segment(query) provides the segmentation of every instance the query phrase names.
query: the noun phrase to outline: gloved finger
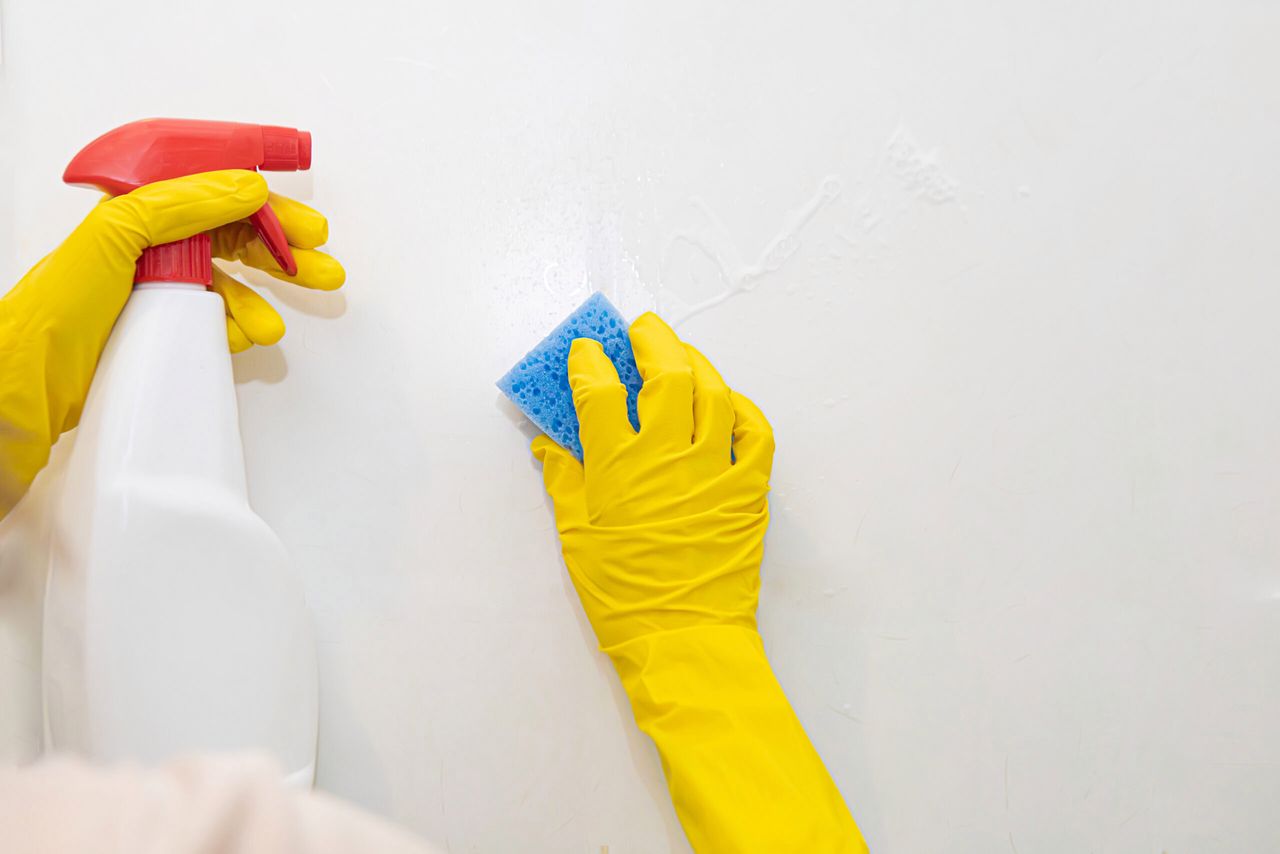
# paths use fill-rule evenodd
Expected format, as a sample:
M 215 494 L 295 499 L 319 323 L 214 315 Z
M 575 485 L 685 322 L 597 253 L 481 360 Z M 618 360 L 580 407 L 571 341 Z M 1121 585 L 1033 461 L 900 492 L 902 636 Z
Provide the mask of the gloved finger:
M 300 202 L 274 193 L 268 193 L 268 202 L 276 213 L 290 246 L 299 249 L 314 249 L 328 240 L 328 220 L 317 211 Z M 211 233 L 212 250 L 215 257 L 231 260 L 238 260 L 240 251 L 251 241 L 257 237 L 257 233 L 251 223 L 242 220 L 222 226 Z
M 328 238 L 328 220 L 320 213 L 307 205 L 285 196 L 269 192 L 268 202 L 274 210 L 282 226 L 288 241 L 291 246 L 303 249 L 314 249 L 326 243 Z
M 225 318 L 226 322 L 228 345 L 230 350 L 233 354 L 242 352 L 252 347 L 253 343 L 249 339 L 234 318 L 229 315 Z
M 532 452 L 542 465 L 544 486 L 555 504 L 559 527 L 563 527 L 585 514 L 584 497 L 584 470 L 582 464 L 571 454 L 545 435 L 541 435 L 534 439 L 531 448 Z
M 215 267 L 213 271 L 212 289 L 223 298 L 228 316 L 234 320 L 247 340 L 258 345 L 272 345 L 278 342 L 285 332 L 285 325 L 280 315 L 265 299 L 250 288 Z
M 293 248 L 292 253 L 297 263 L 298 273 L 292 277 L 283 272 L 263 242 L 255 236 L 240 247 L 233 255 L 234 259 L 261 270 L 280 280 L 311 289 L 329 291 L 339 289 L 345 281 L 345 271 L 341 264 L 331 256 L 313 249 Z
M 727 462 L 730 458 L 734 421 L 734 410 L 729 388 L 717 370 L 703 354 L 691 345 L 685 344 L 693 378 L 694 443 L 707 446 L 712 453 L 720 455 Z
M 745 466 L 763 475 L 766 479 L 770 476 L 775 446 L 772 428 L 762 412 L 751 400 L 736 392 L 730 392 L 735 417 L 733 431 L 733 449 L 736 466 Z
M 627 412 L 627 393 L 619 378 L 615 367 L 598 342 L 590 339 L 575 339 L 571 344 L 568 362 L 568 376 L 579 421 L 579 433 L 586 461 L 600 454 L 635 436 Z
M 641 436 L 649 441 L 672 447 L 686 446 L 692 443 L 694 432 L 693 395 L 693 376 L 687 350 L 671 328 L 654 313 L 648 312 L 637 319 L 630 327 L 630 338 L 638 368 L 643 380 L 638 402 Z
M 129 193 L 103 202 L 94 207 L 80 228 L 88 227 L 100 235 L 105 231 L 109 237 L 108 244 L 121 250 L 117 255 L 127 260 L 135 259 L 148 246 L 179 240 L 249 216 L 266 202 L 268 192 L 265 180 L 255 172 L 243 170 L 221 170 L 150 183 Z

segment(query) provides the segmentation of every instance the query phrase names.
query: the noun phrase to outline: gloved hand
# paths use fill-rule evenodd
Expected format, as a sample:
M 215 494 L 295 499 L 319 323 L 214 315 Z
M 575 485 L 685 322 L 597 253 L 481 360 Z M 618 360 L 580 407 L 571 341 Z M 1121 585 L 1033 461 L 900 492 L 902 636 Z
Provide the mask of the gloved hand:
M 770 671 L 755 624 L 764 535 L 768 524 L 767 492 L 774 448 L 771 428 L 755 404 L 730 389 L 708 360 L 651 313 L 631 325 L 631 341 L 644 383 L 638 401 L 641 431 L 633 431 L 626 413 L 626 390 L 597 342 L 577 339 L 570 350 L 569 372 L 584 454 L 582 464 L 544 435 L 535 440 L 532 451 L 543 463 L 545 485 L 553 500 L 566 565 L 603 650 L 611 657 L 629 696 L 637 723 L 657 743 L 674 803 L 693 847 L 700 852 L 865 852 L 863 838 Z
M 285 277 L 247 223 L 240 223 L 270 198 L 264 178 L 252 171 L 226 170 L 155 182 L 128 194 L 100 202 L 62 244 L 42 260 L 0 301 L 0 519 L 14 505 L 46 462 L 51 446 L 61 433 L 76 426 L 98 360 L 115 321 L 131 293 L 136 261 L 144 248 L 211 230 L 214 255 L 241 261 L 304 287 L 330 290 L 342 285 L 345 273 L 335 260 L 313 249 L 326 239 L 327 225 L 322 215 L 283 197 L 270 196 L 299 264 L 298 276 Z M 213 284 L 227 305 L 229 346 L 234 351 L 276 342 L 285 331 L 280 317 L 260 296 L 216 270 Z
M 644 383 L 637 402 L 642 430 L 637 434 L 627 417 L 626 392 L 613 365 L 596 341 L 581 338 L 573 342 L 568 366 L 586 467 L 544 435 L 535 440 L 532 451 L 543 462 L 545 485 L 553 498 L 566 564 L 601 646 L 606 649 L 647 634 L 697 626 L 735 626 L 754 630 L 764 536 L 768 523 L 767 492 L 774 448 L 771 428 L 755 404 L 730 390 L 711 363 L 693 347 L 685 344 L 654 314 L 643 315 L 630 327 L 631 342 Z

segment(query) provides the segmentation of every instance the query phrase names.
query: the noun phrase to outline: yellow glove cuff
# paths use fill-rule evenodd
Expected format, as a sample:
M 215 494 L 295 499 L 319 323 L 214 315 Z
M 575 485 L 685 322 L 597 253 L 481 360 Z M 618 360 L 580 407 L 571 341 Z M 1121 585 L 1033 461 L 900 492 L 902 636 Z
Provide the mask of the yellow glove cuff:
M 647 635 L 607 649 L 630 699 L 636 722 L 657 744 L 673 802 L 691 843 L 698 854 L 754 852 L 823 854 L 867 851 L 860 832 L 785 697 L 767 661 L 759 634 L 736 626 L 704 626 Z

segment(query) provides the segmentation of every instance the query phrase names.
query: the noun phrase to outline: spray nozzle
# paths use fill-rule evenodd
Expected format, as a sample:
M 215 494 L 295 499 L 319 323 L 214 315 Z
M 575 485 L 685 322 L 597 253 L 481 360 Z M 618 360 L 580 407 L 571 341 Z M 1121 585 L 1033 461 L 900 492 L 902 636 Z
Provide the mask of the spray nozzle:
M 311 133 L 287 127 L 213 121 L 157 118 L 133 122 L 111 130 L 84 147 L 65 169 L 63 180 L 69 184 L 93 187 L 113 195 L 126 193 L 152 182 L 221 169 L 297 171 L 311 168 Z M 135 281 L 168 280 L 210 282 L 207 236 L 146 249 L 140 261 Z M 281 225 L 270 205 L 265 205 L 248 219 L 283 272 L 295 275 L 298 268 Z

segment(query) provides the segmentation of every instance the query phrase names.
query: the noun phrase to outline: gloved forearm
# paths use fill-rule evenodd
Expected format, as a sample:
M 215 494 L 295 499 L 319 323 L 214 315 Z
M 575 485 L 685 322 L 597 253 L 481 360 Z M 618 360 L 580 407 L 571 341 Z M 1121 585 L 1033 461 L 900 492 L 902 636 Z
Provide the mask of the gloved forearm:
M 120 215 L 101 206 L 59 248 L 40 262 L 0 301 L 0 518 L 7 514 L 46 463 L 52 446 L 60 434 L 75 426 L 97 362 L 115 320 L 130 295 L 132 271 L 100 281 L 88 271 L 108 267 L 116 246 L 104 246 L 103 230 L 98 224 L 104 217 Z M 82 289 L 68 285 L 77 280 L 92 283 Z
M 53 337 L 48 326 L 26 313 L 21 300 L 12 295 L 0 300 L 0 518 L 4 517 L 25 492 L 37 473 L 46 464 L 52 444 L 60 433 L 74 424 L 74 418 L 67 400 L 48 382 Z
M 766 659 L 759 634 L 746 628 L 715 626 L 656 633 L 607 649 L 631 701 L 637 725 L 653 739 L 661 756 L 673 803 L 692 845 L 699 854 L 805 851 L 809 854 L 850 854 L 867 851 L 859 830 L 784 695 Z

